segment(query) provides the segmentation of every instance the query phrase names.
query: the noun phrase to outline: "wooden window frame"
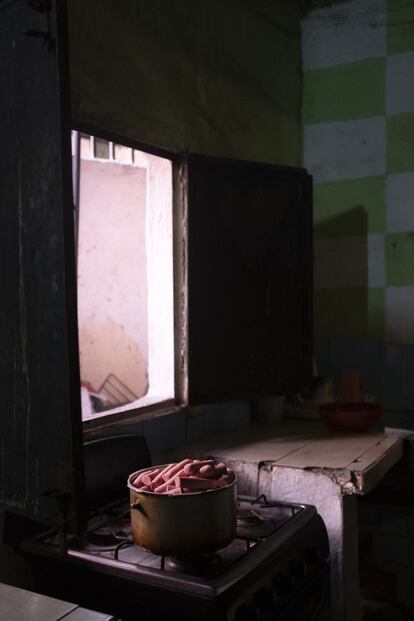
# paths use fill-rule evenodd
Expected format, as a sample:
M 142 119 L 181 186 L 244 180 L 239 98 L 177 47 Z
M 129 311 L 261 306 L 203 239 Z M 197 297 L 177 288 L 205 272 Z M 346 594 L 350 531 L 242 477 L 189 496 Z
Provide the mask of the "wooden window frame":
M 95 418 L 82 421 L 84 440 L 92 439 L 110 431 L 115 431 L 121 427 L 133 425 L 143 421 L 167 415 L 185 409 L 187 405 L 186 351 L 187 333 L 187 296 L 186 292 L 187 274 L 187 208 L 186 193 L 187 189 L 185 156 L 130 139 L 122 135 L 115 135 L 92 126 L 75 124 L 71 129 L 76 132 L 87 134 L 99 139 L 106 140 L 111 144 L 120 144 L 125 147 L 170 160 L 172 164 L 173 230 L 174 328 L 174 344 L 175 394 L 174 398 L 145 406 L 127 409 L 121 412 L 103 414 Z

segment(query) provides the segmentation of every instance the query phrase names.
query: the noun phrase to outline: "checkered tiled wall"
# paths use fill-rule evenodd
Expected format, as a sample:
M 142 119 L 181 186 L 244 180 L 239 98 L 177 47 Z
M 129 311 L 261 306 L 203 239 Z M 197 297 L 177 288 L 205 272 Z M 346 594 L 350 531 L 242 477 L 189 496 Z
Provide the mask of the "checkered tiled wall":
M 314 175 L 315 275 L 315 300 L 316 332 L 320 337 L 360 338 L 399 343 L 414 343 L 414 0 L 353 0 L 311 12 L 303 23 L 305 153 L 305 164 Z
M 388 359 L 398 348 L 399 378 L 407 377 L 407 359 L 411 357 L 414 340 L 414 0 L 352 0 L 312 11 L 303 22 L 304 98 L 304 160 L 314 177 L 315 289 L 315 331 L 317 342 L 317 353 L 327 346 L 330 350 L 328 369 L 344 367 L 340 353 L 344 348 L 354 353 L 347 361 L 348 366 L 361 366 L 368 351 L 370 361 L 365 370 L 366 381 L 377 395 L 383 392 L 382 375 L 387 378 Z M 393 398 L 407 394 L 393 386 Z M 410 390 L 410 405 L 414 395 Z

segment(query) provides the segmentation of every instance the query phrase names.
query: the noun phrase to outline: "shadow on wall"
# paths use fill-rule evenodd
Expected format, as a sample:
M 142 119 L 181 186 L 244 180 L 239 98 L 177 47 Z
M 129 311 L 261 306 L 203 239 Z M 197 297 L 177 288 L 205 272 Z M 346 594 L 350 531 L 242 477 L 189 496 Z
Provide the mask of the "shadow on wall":
M 353 231 L 354 233 L 362 236 L 368 234 L 368 215 L 367 211 L 363 205 L 358 205 L 332 217 L 321 218 L 320 220 L 314 223 L 314 238 L 321 238 L 332 237 L 343 231 Z
M 317 337 L 362 338 L 374 337 L 378 331 L 375 298 L 376 289 L 370 288 L 372 265 L 367 210 L 362 206 L 358 206 L 333 217 L 324 219 L 315 224 L 314 233 L 314 299 L 315 333 Z M 337 231 L 357 231 L 359 234 L 338 235 Z
M 377 286 L 379 270 L 384 270 L 384 260 L 373 244 L 381 235 L 368 235 L 367 212 L 361 205 L 334 217 L 325 218 L 315 224 L 315 280 L 314 303 L 315 329 L 315 356 L 319 372 L 337 383 L 345 369 L 354 369 L 359 372 L 364 392 L 378 400 L 392 415 L 390 420 L 383 418 L 382 423 L 407 426 L 406 416 L 410 417 L 412 426 L 412 412 L 414 408 L 414 388 L 412 380 L 414 372 L 414 346 L 408 343 L 400 344 L 385 341 L 385 286 Z M 341 231 L 353 232 L 347 236 L 338 236 Z

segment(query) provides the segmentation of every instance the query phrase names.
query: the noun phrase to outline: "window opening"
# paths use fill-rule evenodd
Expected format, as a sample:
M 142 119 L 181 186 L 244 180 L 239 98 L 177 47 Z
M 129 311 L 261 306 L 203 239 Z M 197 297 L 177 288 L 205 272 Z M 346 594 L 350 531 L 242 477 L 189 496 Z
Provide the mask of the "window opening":
M 73 132 L 72 147 L 74 170 L 79 172 L 74 184 L 76 208 L 79 351 L 80 359 L 82 414 L 84 420 L 174 399 L 174 331 L 173 290 L 172 199 L 172 164 L 169 160 L 85 134 Z

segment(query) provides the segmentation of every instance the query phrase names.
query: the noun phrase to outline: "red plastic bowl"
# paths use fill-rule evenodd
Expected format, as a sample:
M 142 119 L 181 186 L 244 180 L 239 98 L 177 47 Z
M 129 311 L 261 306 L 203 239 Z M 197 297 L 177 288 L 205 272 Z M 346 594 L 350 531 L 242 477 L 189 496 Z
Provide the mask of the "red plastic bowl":
M 330 428 L 336 431 L 351 432 L 360 432 L 367 431 L 373 427 L 380 419 L 382 415 L 382 409 L 380 405 L 369 403 L 348 403 L 344 404 L 336 403 L 322 404 L 319 409 L 322 421 Z

